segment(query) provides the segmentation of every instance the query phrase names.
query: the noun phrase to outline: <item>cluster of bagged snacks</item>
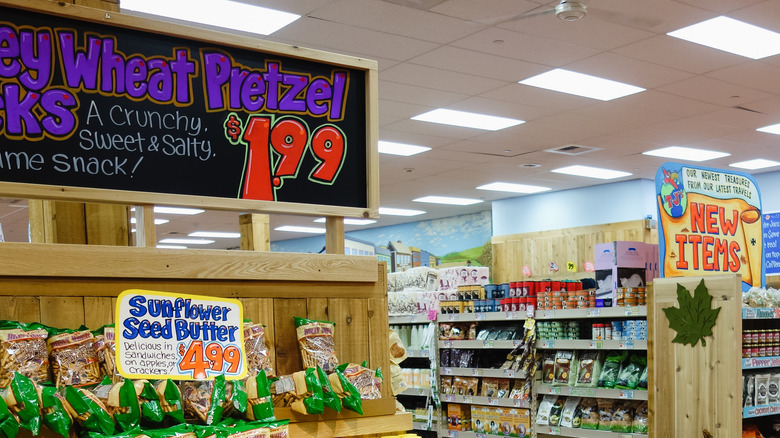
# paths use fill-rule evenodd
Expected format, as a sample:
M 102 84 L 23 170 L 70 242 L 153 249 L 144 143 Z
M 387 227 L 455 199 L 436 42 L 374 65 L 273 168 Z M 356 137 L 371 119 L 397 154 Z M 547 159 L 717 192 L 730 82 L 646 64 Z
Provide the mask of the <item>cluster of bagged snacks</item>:
M 298 338 L 304 360 L 304 370 L 276 378 L 270 362 L 262 324 L 244 323 L 244 336 L 248 375 L 244 380 L 226 380 L 222 374 L 212 380 L 176 381 L 168 379 L 153 381 L 124 379 L 116 370 L 114 328 L 110 325 L 91 331 L 83 327 L 77 330 L 56 329 L 36 323 L 0 322 L 0 434 L 1 438 L 15 438 L 20 427 L 37 436 L 43 426 L 67 438 L 73 426 L 81 435 L 92 438 L 145 436 L 159 438 L 186 435 L 192 438 L 223 437 L 239 438 L 247 434 L 280 438 L 288 436 L 287 421 L 275 419 L 274 407 L 287 407 L 305 414 L 320 414 L 326 406 L 340 412 L 342 407 L 362 414 L 362 399 L 381 398 L 381 374 L 358 364 L 337 364 L 333 340 L 333 323 L 297 318 Z
M 526 380 L 520 379 L 479 377 L 441 376 L 441 394 L 488 397 L 493 398 L 526 399 L 530 398 L 530 386 L 526 384 Z
M 647 390 L 648 369 L 646 356 L 635 354 L 629 355 L 627 350 L 605 352 L 601 351 L 558 350 L 544 353 L 542 364 L 542 382 L 546 384 L 565 386 L 635 390 L 633 389 Z
M 780 373 L 752 372 L 754 373 L 743 372 L 743 389 L 742 393 L 743 401 L 743 407 L 747 407 L 760 406 L 780 403 Z
M 473 431 L 479 434 L 487 434 L 516 437 L 530 437 L 530 413 L 529 409 L 516 408 L 494 407 L 449 404 L 447 413 L 448 429 L 455 431 Z
M 554 395 L 545 395 L 539 405 L 537 412 L 537 425 L 544 425 L 609 431 L 621 433 L 636 433 L 647 434 L 649 429 L 648 422 L 648 401 L 640 401 L 616 399 L 569 397 Z

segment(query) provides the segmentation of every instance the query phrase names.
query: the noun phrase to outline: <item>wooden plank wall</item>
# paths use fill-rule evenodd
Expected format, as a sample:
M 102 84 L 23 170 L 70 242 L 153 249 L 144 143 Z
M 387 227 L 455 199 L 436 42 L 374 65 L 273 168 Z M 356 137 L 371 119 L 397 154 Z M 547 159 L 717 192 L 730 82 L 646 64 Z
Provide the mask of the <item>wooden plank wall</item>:
M 662 309 L 668 307 L 678 307 L 677 284 L 681 284 L 692 293 L 703 277 L 662 278 L 654 280 L 654 291 L 648 301 L 648 358 L 651 363 L 649 417 L 652 436 L 660 438 L 671 437 L 703 437 L 705 428 L 714 438 L 731 438 L 740 436 L 742 425 L 741 335 L 742 329 L 741 278 L 737 275 L 704 276 L 705 285 L 712 298 L 711 308 L 721 308 L 713 330 L 713 336 L 706 337 L 706 347 L 699 342 L 694 347 L 671 342 L 677 333 L 669 327 L 668 320 Z
M 533 278 L 544 278 L 565 279 L 572 278 L 573 274 L 566 271 L 566 263 L 573 260 L 577 265 L 578 276 L 583 275 L 583 263 L 594 259 L 595 244 L 620 240 L 629 241 L 639 241 L 649 243 L 658 243 L 657 228 L 647 229 L 645 220 L 632 221 L 546 231 L 492 237 L 492 259 L 491 274 L 493 283 L 503 283 L 523 279 L 522 267 L 526 265 L 530 267 Z M 560 268 L 556 274 L 549 269 L 549 261 L 555 261 Z

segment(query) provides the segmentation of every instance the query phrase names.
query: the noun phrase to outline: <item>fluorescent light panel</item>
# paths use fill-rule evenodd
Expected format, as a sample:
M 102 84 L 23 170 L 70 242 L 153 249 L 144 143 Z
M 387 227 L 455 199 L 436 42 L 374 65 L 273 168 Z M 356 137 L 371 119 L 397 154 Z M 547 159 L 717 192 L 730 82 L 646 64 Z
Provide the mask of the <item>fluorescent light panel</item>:
M 677 146 L 672 146 L 643 152 L 643 155 L 647 155 L 673 159 L 684 160 L 699 162 L 725 157 L 730 155 L 729 153 L 693 148 Z
M 607 101 L 644 91 L 646 90 L 640 87 L 594 76 L 562 69 L 554 69 L 533 77 L 520 81 L 518 83 L 551 90 L 586 97 L 600 100 Z
M 242 234 L 235 232 L 221 232 L 199 231 L 188 233 L 188 237 L 213 238 L 240 238 Z
M 766 159 L 754 159 L 752 160 L 743 161 L 730 164 L 729 166 L 734 167 L 750 170 L 755 170 L 767 168 L 776 166 L 780 165 L 780 162 L 775 161 Z
M 506 192 L 530 194 L 531 193 L 535 193 L 552 190 L 548 187 L 521 184 L 500 182 L 489 183 L 475 188 L 481 190 L 485 190 Z
M 613 179 L 633 175 L 630 173 L 621 171 L 578 165 L 570 166 L 551 170 L 555 173 L 586 177 L 601 179 Z
M 327 231 L 323 228 L 308 227 L 296 226 L 291 226 L 281 226 L 274 229 L 274 230 L 279 231 L 294 232 L 316 234 L 323 234 Z
M 378 150 L 380 153 L 403 156 L 409 156 L 425 152 L 431 149 L 430 147 L 421 146 L 385 141 L 378 141 Z
M 414 202 L 431 203 L 451 205 L 458 205 L 462 206 L 471 205 L 483 202 L 483 201 L 479 199 L 461 198 L 456 197 L 434 196 L 427 196 L 419 198 L 413 200 Z
M 121 9 L 162 16 L 263 35 L 269 35 L 297 20 L 300 15 L 229 0 L 122 0 Z
M 720 16 L 667 33 L 667 35 L 698 44 L 746 57 L 753 59 L 760 59 L 780 53 L 780 34 L 757 26 L 724 16 Z
M 376 220 L 367 219 L 345 218 L 344 217 L 343 221 L 345 225 L 367 225 L 371 224 L 376 223 Z M 315 223 L 326 223 L 326 218 L 319 218 L 314 220 Z
M 154 213 L 167 214 L 192 215 L 200 214 L 206 211 L 202 209 L 186 208 L 171 207 L 159 206 L 155 206 L 153 209 Z
M 211 244 L 215 242 L 214 240 L 200 239 L 175 238 L 174 238 L 166 238 L 161 240 L 157 243 L 167 244 L 200 245 L 204 245 Z
M 443 109 L 437 109 L 412 117 L 412 120 L 422 121 L 484 130 L 495 131 L 525 123 L 523 120 L 500 117 L 468 112 Z
M 776 124 L 775 124 L 762 127 L 757 129 L 757 131 L 762 132 L 769 133 L 777 135 L 780 135 L 780 123 Z
M 421 210 L 409 209 L 394 208 L 384 207 L 379 207 L 378 211 L 380 215 L 399 216 L 403 216 L 408 217 L 420 215 L 427 213 Z
M 169 245 L 160 244 L 156 245 L 156 248 L 167 249 L 187 249 L 187 246 L 181 245 Z
M 157 225 L 161 225 L 170 222 L 170 220 L 166 219 L 161 219 L 155 218 L 154 220 L 154 224 Z M 135 224 L 137 223 L 137 221 L 135 217 L 131 217 L 130 219 L 130 223 Z

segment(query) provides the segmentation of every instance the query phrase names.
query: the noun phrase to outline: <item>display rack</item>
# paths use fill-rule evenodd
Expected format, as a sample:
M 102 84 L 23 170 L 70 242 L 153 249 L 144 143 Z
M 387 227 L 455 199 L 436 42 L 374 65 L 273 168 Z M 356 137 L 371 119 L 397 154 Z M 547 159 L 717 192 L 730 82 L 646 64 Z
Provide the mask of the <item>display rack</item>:
M 537 426 L 537 433 L 544 435 L 555 435 L 582 438 L 646 438 L 649 436 L 645 434 L 640 434 L 599 430 L 593 430 L 577 428 L 572 428 L 552 426 Z
M 648 391 L 644 390 L 611 389 L 607 388 L 590 388 L 584 387 L 556 386 L 548 384 L 538 383 L 535 387 L 539 395 L 549 394 L 597 398 L 623 399 L 630 400 L 648 400 Z

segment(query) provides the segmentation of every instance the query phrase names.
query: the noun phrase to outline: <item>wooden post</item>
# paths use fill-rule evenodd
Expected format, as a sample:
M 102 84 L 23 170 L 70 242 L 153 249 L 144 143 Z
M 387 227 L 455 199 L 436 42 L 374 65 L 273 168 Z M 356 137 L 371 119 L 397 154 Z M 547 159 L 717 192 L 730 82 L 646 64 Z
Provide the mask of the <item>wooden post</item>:
M 156 229 L 154 221 L 154 216 L 153 205 L 144 205 L 136 207 L 135 213 L 136 223 L 135 246 L 140 247 L 156 247 Z
M 257 214 L 241 214 L 239 219 L 241 238 L 241 250 L 254 251 L 270 251 L 270 220 L 269 215 Z
M 330 216 L 326 218 L 326 254 L 344 254 L 344 241 L 345 237 L 344 230 L 344 224 L 343 217 L 332 217 Z

